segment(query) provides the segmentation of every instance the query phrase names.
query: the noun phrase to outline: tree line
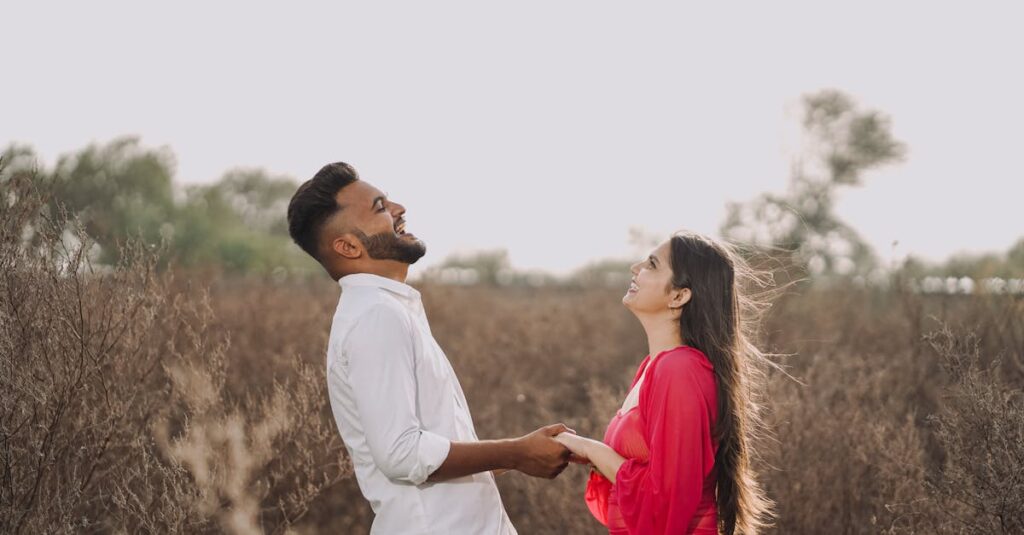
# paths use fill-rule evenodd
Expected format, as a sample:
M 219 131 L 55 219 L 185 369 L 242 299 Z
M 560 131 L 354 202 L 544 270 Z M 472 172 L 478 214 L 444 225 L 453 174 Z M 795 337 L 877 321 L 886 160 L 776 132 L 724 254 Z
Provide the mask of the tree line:
M 299 182 L 290 177 L 272 175 L 263 170 L 239 168 L 228 171 L 214 183 L 181 187 L 174 182 L 175 155 L 167 148 L 145 148 L 137 137 L 125 137 L 61 155 L 51 169 L 44 166 L 31 147 L 12 143 L 0 155 L 0 188 L 17 176 L 27 177 L 48 193 L 53 217 L 75 217 L 95 244 L 93 252 L 98 263 L 112 265 L 120 259 L 122 245 L 134 236 L 149 245 L 161 245 L 161 264 L 220 270 L 234 274 L 297 274 L 318 272 L 317 266 L 289 241 L 285 216 L 287 204 Z M 903 161 L 908 147 L 891 134 L 891 119 L 879 110 L 865 109 L 841 91 L 825 90 L 803 96 L 801 103 L 803 150 L 794 158 L 786 192 L 766 192 L 744 202 L 729 202 L 720 230 L 722 237 L 783 258 L 810 278 L 869 277 L 887 273 L 893 266 L 881 266 L 873 248 L 834 211 L 839 191 L 864 185 L 867 172 Z M 956 255 L 939 264 L 909 257 L 897 268 L 914 277 L 1024 278 L 1024 237 L 1005 252 Z M 499 284 L 550 284 L 560 280 L 547 274 L 518 272 L 511 264 L 505 250 L 449 257 L 423 275 L 444 282 Z M 607 258 L 582 267 L 567 279 L 576 283 L 610 281 L 628 262 Z

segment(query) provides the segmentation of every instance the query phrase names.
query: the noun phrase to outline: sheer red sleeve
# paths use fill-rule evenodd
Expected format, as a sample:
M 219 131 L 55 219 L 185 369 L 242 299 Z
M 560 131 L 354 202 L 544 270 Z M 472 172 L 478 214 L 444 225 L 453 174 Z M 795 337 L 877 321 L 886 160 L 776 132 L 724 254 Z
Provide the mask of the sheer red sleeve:
M 622 518 L 632 533 L 656 534 L 685 533 L 698 507 L 706 475 L 713 469 L 715 450 L 711 434 L 711 426 L 717 412 L 713 373 L 704 364 L 706 357 L 687 348 L 684 352 L 666 354 L 652 364 L 640 394 L 639 407 L 644 417 L 644 434 L 650 453 L 649 460 L 627 459 L 618 470 L 614 488 Z
M 595 469 L 592 468 L 585 491 L 585 501 L 593 516 L 605 526 L 609 526 L 609 496 L 612 489 L 612 483 Z M 639 366 L 629 387 L 632 389 L 639 379 L 644 368 L 649 362 L 650 356 L 646 356 Z M 609 428 L 613 425 L 610 423 Z

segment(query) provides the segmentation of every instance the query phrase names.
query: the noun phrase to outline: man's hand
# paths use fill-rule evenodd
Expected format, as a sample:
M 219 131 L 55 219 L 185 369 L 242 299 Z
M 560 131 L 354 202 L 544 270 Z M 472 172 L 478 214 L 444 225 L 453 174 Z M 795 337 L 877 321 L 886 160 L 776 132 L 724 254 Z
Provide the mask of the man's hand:
M 517 453 L 513 467 L 517 470 L 531 476 L 552 479 L 558 475 L 567 467 L 571 453 L 567 448 L 553 438 L 563 432 L 575 433 L 563 424 L 556 424 L 543 427 L 515 440 Z

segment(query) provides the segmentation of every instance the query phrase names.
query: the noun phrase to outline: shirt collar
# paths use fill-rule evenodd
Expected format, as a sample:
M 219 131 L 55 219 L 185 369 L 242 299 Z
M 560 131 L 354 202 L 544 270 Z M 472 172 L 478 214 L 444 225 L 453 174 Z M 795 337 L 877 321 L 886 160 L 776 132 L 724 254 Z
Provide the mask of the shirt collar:
M 341 277 L 338 281 L 342 289 L 359 286 L 380 288 L 391 292 L 403 297 L 416 300 L 420 299 L 420 292 L 407 284 L 371 273 L 356 273 Z

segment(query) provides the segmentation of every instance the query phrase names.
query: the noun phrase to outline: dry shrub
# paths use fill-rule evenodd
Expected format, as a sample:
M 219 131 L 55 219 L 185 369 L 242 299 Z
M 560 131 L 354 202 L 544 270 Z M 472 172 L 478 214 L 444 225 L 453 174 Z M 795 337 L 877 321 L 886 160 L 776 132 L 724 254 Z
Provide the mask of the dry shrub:
M 800 385 L 777 374 L 770 383 L 774 442 L 768 444 L 768 490 L 779 504 L 778 533 L 975 533 L 957 519 L 964 516 L 963 508 L 938 498 L 940 489 L 951 493 L 967 482 L 953 467 L 982 474 L 985 450 L 959 446 L 952 438 L 980 437 L 978 426 L 1017 430 L 1016 439 L 1008 435 L 1000 446 L 1011 449 L 990 459 L 1006 473 L 1021 472 L 1019 430 L 1024 424 L 1022 411 L 977 408 L 982 392 L 1017 399 L 1024 383 L 1018 369 L 1024 353 L 1014 337 L 1024 325 L 1024 301 L 1012 296 L 924 296 L 897 290 L 882 292 L 850 287 L 812 291 L 784 299 L 770 322 L 771 343 L 796 353 L 788 362 Z M 954 352 L 966 339 L 974 349 L 970 360 Z M 990 368 L 990 373 L 974 374 L 967 365 L 950 366 L 952 361 Z M 974 423 L 954 416 L 973 409 Z M 989 340 L 978 340 L 973 331 L 989 333 Z M 940 426 L 930 424 L 930 415 L 938 415 Z M 947 323 L 961 326 L 957 332 L 943 326 Z M 989 505 L 1002 508 L 1005 497 Z M 1015 479 L 1009 476 L 1002 484 L 1013 486 Z M 975 390 L 965 396 L 965 385 Z M 1010 446 L 1016 440 L 1016 454 Z
M 1002 379 L 998 359 L 983 366 L 977 337 L 972 334 L 959 336 L 946 327 L 929 336 L 928 340 L 941 357 L 944 369 L 954 382 L 945 392 L 942 409 L 930 419 L 944 456 L 939 469 L 930 474 L 927 481 L 928 498 L 933 512 L 930 518 L 939 533 L 1024 533 L 1024 390 L 1011 387 Z
M 303 365 L 292 366 L 289 377 L 268 380 L 269 387 L 234 397 L 224 389 L 229 339 L 224 331 L 210 332 L 211 310 L 201 291 L 176 283 L 173 276 L 155 272 L 155 253 L 135 244 L 126 244 L 120 263 L 105 269 L 92 264 L 90 240 L 76 226 L 47 211 L 45 197 L 37 190 L 30 172 L 8 173 L 0 170 L 0 401 L 0 533 L 152 532 L 171 533 L 222 531 L 244 533 L 284 531 L 301 518 L 318 494 L 349 474 L 332 423 L 324 421 L 319 410 L 324 401 L 322 370 Z M 270 355 L 275 360 L 288 360 L 288 355 Z
M 80 233 L 65 233 L 62 225 L 41 216 L 43 200 L 26 180 L 6 182 L 0 210 L 0 360 L 3 371 L 0 387 L 2 406 L 0 462 L 3 472 L 0 488 L 0 532 L 77 532 L 99 523 L 97 512 L 109 507 L 109 483 L 123 471 L 123 459 L 137 452 L 138 436 L 146 432 L 145 423 L 158 408 L 148 401 L 153 391 L 161 390 L 161 349 L 147 342 L 163 300 L 151 262 L 140 248 L 131 246 L 124 262 L 102 275 L 93 270 L 87 256 L 89 241 Z

